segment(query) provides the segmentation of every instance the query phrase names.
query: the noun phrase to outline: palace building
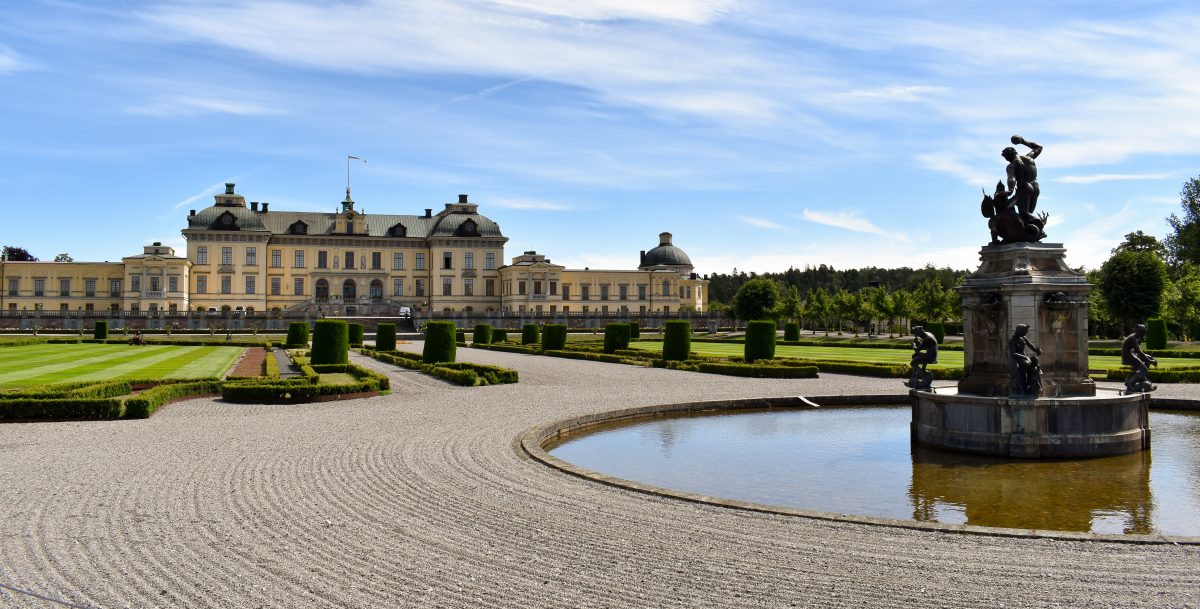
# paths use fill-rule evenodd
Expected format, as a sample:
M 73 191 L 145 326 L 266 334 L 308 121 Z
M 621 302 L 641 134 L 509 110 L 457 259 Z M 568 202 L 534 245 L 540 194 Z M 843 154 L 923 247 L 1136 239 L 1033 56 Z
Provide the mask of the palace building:
M 396 316 L 408 310 L 432 313 L 665 313 L 706 310 L 708 282 L 696 275 L 687 254 L 671 243 L 671 234 L 662 232 L 658 246 L 642 254 L 637 270 L 575 270 L 556 265 L 535 252 L 527 252 L 503 265 L 505 237 L 496 222 L 481 214 L 465 193 L 436 213 L 428 207 L 422 215 L 368 214 L 356 209 L 348 189 L 336 212 L 306 212 L 271 210 L 268 202 L 248 202 L 229 182 L 210 207 L 189 213 L 182 233 L 186 241 L 186 257 L 159 243 L 145 246 L 142 253 L 114 262 L 4 262 L 1 310 L 104 314 L 265 313 L 312 316 Z

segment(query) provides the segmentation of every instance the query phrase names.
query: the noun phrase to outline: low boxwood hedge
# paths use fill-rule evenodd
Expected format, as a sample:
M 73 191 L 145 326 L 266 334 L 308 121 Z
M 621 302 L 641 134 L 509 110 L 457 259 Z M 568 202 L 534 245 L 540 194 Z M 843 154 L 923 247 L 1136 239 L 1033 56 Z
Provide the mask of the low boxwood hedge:
M 420 356 L 403 352 L 383 353 L 363 348 L 362 353 L 379 361 L 418 371 L 459 385 L 470 386 L 511 383 L 517 383 L 520 377 L 517 371 L 500 367 L 466 362 L 455 362 L 425 363 Z M 483 346 L 480 348 L 496 348 L 496 346 Z
M 207 381 L 172 383 L 162 384 L 125 400 L 125 409 L 124 416 L 128 418 L 148 418 L 164 404 L 175 399 L 199 395 L 221 393 L 223 382 L 214 380 Z
M 1190 368 L 1179 368 L 1163 369 L 1151 368 L 1148 372 L 1147 377 L 1151 382 L 1160 383 L 1200 383 L 1200 368 Z M 1127 377 L 1132 373 L 1132 369 L 1128 367 L 1109 369 L 1105 372 L 1107 380 L 1124 382 Z

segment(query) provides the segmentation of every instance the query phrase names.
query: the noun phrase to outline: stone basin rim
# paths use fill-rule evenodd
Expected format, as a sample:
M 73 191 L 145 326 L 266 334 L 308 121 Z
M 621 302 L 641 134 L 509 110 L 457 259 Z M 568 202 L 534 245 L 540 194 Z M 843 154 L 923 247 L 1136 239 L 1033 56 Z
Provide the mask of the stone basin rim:
M 550 455 L 543 447 L 562 436 L 605 424 L 662 418 L 675 415 L 721 411 L 782 409 L 794 410 L 885 405 L 903 406 L 910 403 L 909 393 L 897 394 L 812 396 L 787 396 L 675 403 L 629 408 L 582 415 L 535 426 L 518 435 L 515 443 L 518 452 L 545 465 L 571 475 L 602 484 L 655 496 L 745 511 L 863 525 L 936 532 L 1001 537 L 1135 544 L 1164 544 L 1200 546 L 1200 536 L 1146 535 L 1125 535 L 1033 529 L 1024 529 L 948 524 L 792 508 L 711 496 L 644 484 L 590 470 Z M 1151 409 L 1200 410 L 1200 399 L 1151 399 Z

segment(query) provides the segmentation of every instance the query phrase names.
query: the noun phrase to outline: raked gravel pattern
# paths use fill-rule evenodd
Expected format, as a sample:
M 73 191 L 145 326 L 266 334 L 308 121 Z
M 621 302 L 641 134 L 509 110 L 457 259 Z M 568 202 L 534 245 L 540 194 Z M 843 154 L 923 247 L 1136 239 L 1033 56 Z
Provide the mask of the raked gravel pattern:
M 390 373 L 394 393 L 364 400 L 293 406 L 247 406 L 200 398 L 171 405 L 141 421 L 0 424 L 0 607 L 504 607 L 1200 607 L 1200 547 L 1180 545 L 1151 545 L 964 535 L 758 513 L 678 501 L 606 486 L 551 469 L 518 453 L 514 440 L 533 425 L 587 413 L 654 404 L 721 398 L 901 392 L 899 381 L 829 375 L 807 380 L 759 380 L 463 349 L 459 358 L 519 369 L 520 384 L 465 389 L 356 356 L 356 360 Z M 1200 395 L 1195 386 L 1171 386 L 1162 395 Z

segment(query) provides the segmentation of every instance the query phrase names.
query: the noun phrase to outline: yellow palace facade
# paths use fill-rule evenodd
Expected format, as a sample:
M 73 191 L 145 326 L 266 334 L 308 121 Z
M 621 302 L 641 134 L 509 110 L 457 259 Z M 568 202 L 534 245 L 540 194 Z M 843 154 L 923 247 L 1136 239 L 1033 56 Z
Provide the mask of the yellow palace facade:
M 566 269 L 531 251 L 504 263 L 505 238 L 496 222 L 480 213 L 464 194 L 435 214 L 431 207 L 416 215 L 368 214 L 356 209 L 349 191 L 336 212 L 301 212 L 270 209 L 269 203 L 249 202 L 229 182 L 210 207 L 189 212 L 183 234 L 187 246 L 183 255 L 158 242 L 144 247 L 142 253 L 113 262 L 5 262 L 0 270 L 1 308 L 9 316 L 33 311 L 91 316 L 236 313 L 250 316 L 266 313 L 289 316 L 394 316 L 407 314 L 618 314 L 700 312 L 707 310 L 707 281 L 696 275 L 686 254 L 671 243 L 670 233 L 661 234 L 659 246 L 643 253 L 637 270 Z

